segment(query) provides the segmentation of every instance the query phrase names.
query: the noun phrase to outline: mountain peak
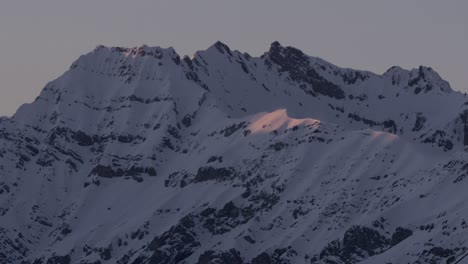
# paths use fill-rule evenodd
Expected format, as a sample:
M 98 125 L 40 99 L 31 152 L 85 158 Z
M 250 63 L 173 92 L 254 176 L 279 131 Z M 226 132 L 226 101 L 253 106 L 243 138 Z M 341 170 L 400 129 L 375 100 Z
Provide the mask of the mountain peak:
M 304 56 L 309 57 L 306 55 L 300 50 L 294 47 L 288 46 L 283 46 L 277 41 L 275 41 L 271 43 L 269 51 L 266 53 L 274 56 L 278 55 L 281 53 L 286 53 L 287 56 L 292 55 L 298 57 L 302 57 Z
M 416 94 L 423 90 L 426 93 L 434 89 L 438 89 L 443 92 L 451 92 L 453 91 L 450 86 L 448 82 L 441 78 L 439 74 L 430 67 L 422 66 L 417 69 L 412 69 L 410 72 L 410 79 L 408 85 L 411 87 L 416 87 L 415 92 Z
M 177 63 L 180 63 L 180 57 L 172 47 L 164 48 L 157 46 L 152 47 L 145 45 L 130 48 L 124 47 L 109 47 L 102 45 L 98 45 L 93 51 L 81 56 L 71 65 L 70 69 L 80 68 L 85 69 L 92 69 L 92 71 L 110 71 L 110 61 L 121 66 L 128 63 L 132 64 L 143 59 L 150 59 L 159 61 L 168 58 Z
M 215 50 L 223 54 L 225 54 L 225 53 L 231 56 L 232 56 L 232 52 L 228 45 L 220 41 L 217 41 L 206 50 L 208 51 Z
M 271 43 L 270 47 L 270 51 L 273 50 L 277 49 L 282 47 L 282 46 L 279 41 L 275 41 Z
M 429 92 L 434 90 L 443 92 L 448 93 L 453 91 L 448 82 L 441 78 L 439 74 L 430 67 L 420 65 L 418 68 L 414 68 L 410 70 L 404 69 L 398 66 L 393 66 L 388 69 L 383 75 L 383 76 L 391 79 L 393 85 L 403 85 L 407 89 L 411 89 L 416 94 Z

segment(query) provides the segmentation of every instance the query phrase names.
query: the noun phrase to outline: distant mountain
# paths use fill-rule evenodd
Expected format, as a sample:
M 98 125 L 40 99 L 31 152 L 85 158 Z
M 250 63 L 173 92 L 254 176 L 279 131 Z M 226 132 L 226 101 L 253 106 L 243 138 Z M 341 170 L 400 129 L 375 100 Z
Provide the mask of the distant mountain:
M 111 48 L 101 46 L 81 57 L 59 78 L 49 83 L 33 103 L 21 106 L 13 118 L 0 118 L 0 263 L 92 264 L 125 263 L 249 263 L 254 264 L 287 263 L 454 263 L 468 251 L 468 98 L 452 89 L 433 69 L 422 66 L 410 71 L 394 66 L 382 75 L 339 67 L 274 41 L 269 50 L 258 58 L 232 49 L 218 41 L 206 50 L 197 52 L 192 58 L 179 56 L 172 48 L 164 49 L 159 47 Z

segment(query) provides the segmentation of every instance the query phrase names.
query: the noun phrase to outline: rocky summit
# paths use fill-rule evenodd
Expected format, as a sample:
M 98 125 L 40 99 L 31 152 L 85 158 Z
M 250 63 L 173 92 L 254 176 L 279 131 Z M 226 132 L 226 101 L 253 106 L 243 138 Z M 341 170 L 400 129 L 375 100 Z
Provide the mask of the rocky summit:
M 12 118 L 0 118 L 0 263 L 46 264 L 79 264 L 232 263 L 237 264 L 332 263 L 337 264 L 372 263 L 455 263 L 468 253 L 468 97 L 456 91 L 429 66 L 406 70 L 396 66 L 382 74 L 343 68 L 276 42 L 261 57 L 254 57 L 217 42 L 206 50 L 197 52 L 191 57 L 180 57 L 173 48 L 147 47 L 127 48 L 98 46 L 94 51 L 82 56 L 59 78 L 47 84 L 34 102 L 21 106 Z

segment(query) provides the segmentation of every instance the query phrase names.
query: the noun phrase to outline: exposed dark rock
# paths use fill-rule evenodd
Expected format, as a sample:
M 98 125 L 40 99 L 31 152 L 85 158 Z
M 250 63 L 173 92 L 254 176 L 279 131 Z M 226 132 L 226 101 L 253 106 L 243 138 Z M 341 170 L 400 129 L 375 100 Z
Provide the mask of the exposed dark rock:
M 240 252 L 235 249 L 229 249 L 231 250 L 220 252 L 216 252 L 212 250 L 205 251 L 205 252 L 201 254 L 197 262 L 197 264 L 218 264 L 216 263 L 242 264 L 245 262 L 244 261 L 240 254 Z
M 301 51 L 292 47 L 283 47 L 277 42 L 273 42 L 268 53 L 268 58 L 274 63 L 280 66 L 279 72 L 287 72 L 292 80 L 296 82 L 309 85 L 300 86 L 302 90 L 308 94 L 313 95 L 311 96 L 323 95 L 337 99 L 344 99 L 344 91 L 337 85 L 323 78 L 310 64 L 310 59 Z
M 247 235 L 247 236 L 242 237 L 248 242 L 251 244 L 255 244 L 256 242 L 252 237 Z
M 123 176 L 123 172 L 120 172 L 117 174 L 118 173 L 111 168 L 113 167 L 101 165 L 97 165 L 92 171 L 92 172 L 90 173 L 95 174 L 101 177 L 105 177 L 107 178 Z
M 221 53 L 223 54 L 227 53 L 228 54 L 232 57 L 233 56 L 229 47 L 225 44 L 219 41 L 217 41 L 214 45 L 217 50 Z
M 241 60 L 236 60 L 241 66 L 242 70 L 247 74 L 248 74 L 250 73 L 246 64 Z
M 74 133 L 73 132 L 72 136 L 74 140 L 79 144 L 77 145 L 84 146 L 90 146 L 94 143 L 93 138 L 93 137 L 86 134 L 81 131 L 78 131 Z
M 169 138 L 165 137 L 163 137 L 161 142 L 160 147 L 165 148 L 167 148 L 175 151 L 176 149 L 172 142 Z
M 370 126 L 371 127 L 375 126 L 380 125 L 378 122 L 361 117 L 358 115 L 354 113 L 355 114 L 348 114 L 348 117 L 354 120 L 359 122 L 363 122 L 365 124 Z
M 54 127 L 56 128 L 52 129 L 48 136 L 46 140 L 49 144 L 53 144 L 54 141 L 58 138 L 62 138 L 67 142 L 74 142 L 80 146 L 89 146 L 93 145 L 94 141 L 94 140 L 93 136 L 88 135 L 81 131 L 74 131 L 68 128 L 62 127 Z
M 378 231 L 365 227 L 355 226 L 346 231 L 343 240 L 344 251 L 345 255 L 351 254 L 359 249 L 366 251 L 371 255 L 375 254 L 384 248 L 388 243 L 388 239 L 382 235 Z
M 195 72 L 191 71 L 186 73 L 186 78 L 194 82 L 205 90 L 208 91 L 210 91 L 209 87 L 203 82 L 201 81 L 199 77 Z
M 454 254 L 454 251 L 450 249 L 446 249 L 441 247 L 434 247 L 429 250 L 429 253 L 443 258 L 447 258 Z
M 279 151 L 287 147 L 288 145 L 288 144 L 281 142 L 277 142 L 273 144 L 268 147 L 270 149 L 274 149 L 275 151 Z
M 468 110 L 464 110 L 459 116 L 462 122 L 463 126 L 463 142 L 464 146 L 468 146 Z
M 368 98 L 366 94 L 362 94 L 355 96 L 351 94 L 348 97 L 349 99 L 354 100 L 358 100 L 362 102 L 363 101 L 367 100 L 367 98 Z
M 69 225 L 65 225 L 62 229 L 60 233 L 65 236 L 71 233 L 72 231 Z
M 181 56 L 177 55 L 172 58 L 172 59 L 176 65 L 180 65 L 181 61 L 180 57 Z
M 228 180 L 234 177 L 235 173 L 235 172 L 234 168 L 230 167 L 226 168 L 216 168 L 209 166 L 205 167 L 203 167 L 199 168 L 196 175 L 195 174 L 194 182 L 201 182 L 213 180 L 219 181 L 223 181 Z
M 53 256 L 48 259 L 46 263 L 49 264 L 70 264 L 71 262 L 71 257 L 68 255 L 64 255 L 66 256 Z
M 280 198 L 277 194 L 265 192 L 266 191 L 262 191 L 254 194 L 248 198 L 248 200 L 256 204 L 257 204 L 258 208 L 257 210 L 268 210 L 272 208 L 280 199 Z
M 442 147 L 447 151 L 452 149 L 453 147 L 453 143 L 450 141 L 452 140 L 446 139 L 447 134 L 446 133 L 446 132 L 440 130 L 436 130 L 432 135 L 426 138 L 421 142 L 425 143 L 429 143 L 434 144 L 432 143 L 437 143 L 437 146 Z
M 219 211 L 214 208 L 208 208 L 204 210 L 197 216 L 203 227 L 207 229 L 210 233 L 215 234 L 223 234 L 230 231 L 234 228 L 242 224 L 246 223 L 254 216 L 253 211 L 251 207 L 240 208 L 235 205 L 234 202 L 230 201 L 223 206 Z
M 180 139 L 181 137 L 177 128 L 172 126 L 169 126 L 168 130 L 167 130 L 170 135 L 174 138 L 176 139 Z
M 383 122 L 383 126 L 385 129 L 389 129 L 389 132 L 395 134 L 397 133 L 397 126 L 395 122 L 396 121 L 390 120 L 386 120 Z
M 100 251 L 100 257 L 104 260 L 110 260 L 112 257 L 112 245 L 109 245 L 109 246 L 105 248 Z
M 221 156 L 212 156 L 208 159 L 207 163 L 210 163 L 218 161 L 218 162 L 222 163 L 223 161 L 223 157 Z
M 262 253 L 252 259 L 251 263 L 254 264 L 271 264 L 273 263 L 271 257 L 265 252 Z
M 427 119 L 423 115 L 422 113 L 417 113 L 415 124 L 411 131 L 415 132 L 420 131 L 423 127 Z
M 190 115 L 186 115 L 182 120 L 182 124 L 186 127 L 190 127 L 191 125 L 191 117 Z
M 39 155 L 39 150 L 36 148 L 30 145 L 26 145 L 26 148 L 30 151 L 31 155 L 36 156 L 38 153 Z
M 367 258 L 367 257 L 382 253 L 389 248 L 391 244 L 391 240 L 390 240 L 376 230 L 362 226 L 353 226 L 344 233 L 343 241 L 335 240 L 329 243 L 320 253 L 320 259 L 327 261 L 331 261 L 337 257 L 344 263 L 356 263 Z M 404 236 L 399 230 L 395 238 L 395 242 Z
M 266 91 L 271 92 L 271 91 L 266 85 L 262 83 L 262 86 Z
M 119 142 L 124 143 L 130 143 L 136 138 L 132 135 L 119 135 L 117 139 Z
M 244 122 L 240 122 L 242 123 L 234 124 L 232 125 L 227 127 L 220 131 L 220 134 L 224 134 L 225 137 L 228 137 L 233 134 L 240 129 L 248 127 L 246 126 L 248 125 Z
M 358 81 L 364 81 L 370 77 L 366 74 L 358 71 L 347 71 L 342 75 L 343 79 L 343 81 L 349 85 L 358 83 L 356 82 Z
M 127 176 L 139 176 L 143 174 L 146 174 L 150 176 L 157 176 L 156 171 L 154 168 L 150 167 L 141 167 L 133 166 L 129 168 L 122 169 L 122 168 L 113 169 L 111 166 L 107 166 L 99 164 L 94 168 L 91 172 L 92 175 L 96 175 L 100 177 L 109 178 Z
M 290 258 L 297 256 L 297 252 L 293 249 L 290 247 L 286 248 L 280 248 L 276 249 L 271 253 L 263 252 L 257 256 L 252 259 L 251 264 L 288 264 L 293 263 Z
M 238 217 L 240 213 L 239 208 L 236 207 L 232 201 L 226 203 L 224 207 L 218 212 L 217 217 L 221 217 L 234 218 Z
M 152 253 L 147 263 L 149 264 L 168 263 L 174 264 L 182 261 L 192 255 L 195 250 L 201 245 L 197 238 L 196 234 L 192 229 L 194 228 L 195 224 L 191 215 L 189 215 L 181 219 L 179 223 L 171 228 L 160 236 L 154 238 L 148 246 L 147 251 L 153 252 Z
M 164 183 L 165 187 L 175 187 L 179 186 L 182 188 L 186 186 L 189 182 L 192 182 L 192 176 L 194 176 L 190 174 L 185 171 L 176 171 L 178 172 L 171 173 L 165 181 Z
M 396 245 L 412 235 L 413 233 L 411 230 L 400 227 L 397 227 L 395 231 L 392 235 L 391 240 L 391 244 L 392 246 Z

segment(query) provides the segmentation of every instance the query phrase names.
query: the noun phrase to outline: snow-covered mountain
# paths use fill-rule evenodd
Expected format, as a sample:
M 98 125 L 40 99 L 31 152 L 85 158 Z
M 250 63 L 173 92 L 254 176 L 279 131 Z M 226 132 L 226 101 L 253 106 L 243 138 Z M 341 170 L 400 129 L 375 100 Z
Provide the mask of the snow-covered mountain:
M 260 58 L 232 50 L 220 41 L 206 50 L 197 52 L 192 58 L 179 56 L 174 50 L 156 47 L 118 48 L 99 47 L 78 59 L 65 74 L 48 84 L 33 103 L 22 106 L 13 117 L 0 119 L 0 263 L 66 264 L 75 263 L 238 263 L 265 264 L 274 263 L 454 263 L 468 251 L 468 152 L 468 98 L 452 89 L 435 71 L 426 67 L 410 70 L 393 67 L 382 75 L 339 67 L 276 42 Z

